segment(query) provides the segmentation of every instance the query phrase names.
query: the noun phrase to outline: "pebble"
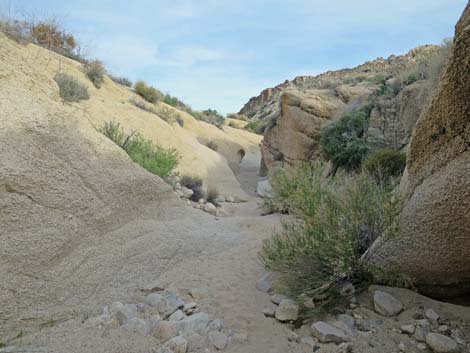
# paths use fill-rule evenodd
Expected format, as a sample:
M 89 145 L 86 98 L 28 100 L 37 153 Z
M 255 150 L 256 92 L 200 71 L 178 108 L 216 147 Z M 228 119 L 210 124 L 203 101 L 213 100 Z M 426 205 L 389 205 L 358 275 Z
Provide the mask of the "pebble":
M 432 322 L 435 323 L 437 323 L 440 317 L 432 308 L 428 309 L 427 309 L 425 313 L 426 317 Z
M 415 326 L 411 324 L 407 325 L 402 325 L 400 328 L 402 332 L 411 335 L 413 335 L 415 331 Z

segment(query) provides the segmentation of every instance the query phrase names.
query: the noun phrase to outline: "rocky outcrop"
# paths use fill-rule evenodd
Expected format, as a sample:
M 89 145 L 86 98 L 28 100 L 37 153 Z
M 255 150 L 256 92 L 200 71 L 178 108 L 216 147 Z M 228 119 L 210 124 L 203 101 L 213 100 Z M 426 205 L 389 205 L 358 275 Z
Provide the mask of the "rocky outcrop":
M 402 182 L 402 187 L 407 197 L 401 217 L 401 237 L 380 247 L 380 243 L 376 244 L 378 250 L 376 261 L 389 269 L 392 266 L 411 277 L 422 291 L 430 295 L 444 297 L 460 294 L 470 291 L 470 100 L 470 8 L 468 4 L 457 26 L 452 52 L 438 87 L 429 104 L 417 122 L 410 145 L 407 166 L 407 172 Z

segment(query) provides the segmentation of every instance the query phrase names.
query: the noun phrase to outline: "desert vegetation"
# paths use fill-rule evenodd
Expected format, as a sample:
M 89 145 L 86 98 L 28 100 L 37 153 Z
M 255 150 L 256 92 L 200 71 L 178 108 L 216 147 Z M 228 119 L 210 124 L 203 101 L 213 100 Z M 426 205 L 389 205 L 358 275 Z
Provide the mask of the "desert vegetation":
M 106 73 L 106 70 L 102 62 L 98 60 L 94 60 L 92 61 L 87 62 L 83 65 L 83 69 L 85 73 L 90 80 L 96 88 L 100 89 L 104 81 L 104 77 Z
M 133 84 L 132 81 L 127 78 L 126 77 L 109 74 L 108 73 L 109 78 L 114 82 L 123 86 L 128 87 L 132 87 Z
M 203 187 L 203 182 L 202 178 L 196 176 L 190 175 L 184 175 L 181 177 L 180 184 L 183 186 L 193 191 L 193 195 L 191 196 L 191 200 L 197 202 L 205 197 L 205 195 Z
M 60 96 L 64 101 L 71 102 L 78 102 L 82 100 L 86 100 L 90 98 L 87 87 L 72 76 L 63 73 L 59 73 L 55 75 L 54 79 L 59 87 L 59 92 Z
M 164 97 L 163 93 L 156 89 L 156 88 L 149 85 L 143 81 L 137 81 L 134 86 L 134 91 L 148 102 L 151 103 L 155 103 L 159 101 L 162 101 Z
M 218 150 L 218 146 L 216 142 L 213 140 L 208 140 L 205 144 L 207 147 L 214 151 L 217 151 Z
M 402 175 L 406 165 L 406 153 L 389 148 L 383 148 L 369 154 L 363 164 L 365 169 L 377 182 L 382 183 L 390 182 L 394 178 L 399 177 Z
M 376 269 L 368 260 L 372 252 L 371 246 L 378 237 L 385 239 L 398 236 L 399 232 L 397 218 L 401 209 L 401 202 L 391 187 L 378 183 L 369 175 L 363 172 L 350 176 L 336 176 L 332 178 L 325 178 L 325 170 L 323 164 L 306 164 L 290 173 L 280 172 L 273 179 L 273 198 L 269 200 L 270 206 L 294 215 L 296 220 L 283 224 L 283 230 L 264 242 L 260 257 L 267 269 L 280 273 L 280 288 L 288 294 L 296 298 L 308 297 L 314 301 L 317 308 L 329 308 L 340 303 L 342 298 L 341 293 L 344 287 L 352 283 L 359 290 L 374 282 L 387 283 L 400 282 L 403 286 L 407 281 L 396 273 L 385 273 Z
M 127 135 L 118 122 L 111 121 L 104 124 L 99 130 L 102 133 L 125 151 L 130 157 L 134 161 L 148 171 L 165 179 L 171 176 L 178 163 L 180 157 L 177 151 L 171 148 L 165 148 L 146 139 L 139 133 L 135 131 Z

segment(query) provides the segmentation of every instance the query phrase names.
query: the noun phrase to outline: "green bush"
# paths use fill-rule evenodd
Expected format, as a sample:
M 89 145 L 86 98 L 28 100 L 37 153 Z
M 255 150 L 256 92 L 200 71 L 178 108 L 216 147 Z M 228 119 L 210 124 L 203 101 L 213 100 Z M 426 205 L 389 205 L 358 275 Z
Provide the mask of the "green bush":
M 106 74 L 106 70 L 104 66 L 101 61 L 97 60 L 94 60 L 84 64 L 84 71 L 87 76 L 91 81 L 95 87 L 99 89 L 102 85 L 104 81 L 104 75 Z
M 132 87 L 132 81 L 124 77 L 112 75 L 110 74 L 108 75 L 111 80 L 116 83 L 127 87 Z
M 245 129 L 251 132 L 258 134 L 263 134 L 265 129 L 267 125 L 260 120 L 251 120 L 245 127 Z
M 126 151 L 132 160 L 148 171 L 166 180 L 172 173 L 178 164 L 180 157 L 177 151 L 171 148 L 165 148 L 145 139 L 141 134 L 133 132 L 129 135 L 125 134 L 119 123 L 115 122 L 107 122 L 103 127 L 98 130 Z
M 156 111 L 156 113 L 160 118 L 169 123 L 172 123 L 176 121 L 179 116 L 179 114 L 174 110 L 170 108 L 163 106 L 161 107 L 159 107 Z
M 68 102 L 78 102 L 81 100 L 86 100 L 90 98 L 87 87 L 81 83 L 73 77 L 69 75 L 61 73 L 57 73 L 54 78 L 59 87 L 59 91 L 60 97 L 64 100 Z
M 343 167 L 348 170 L 353 170 L 358 168 L 369 151 L 370 147 L 365 134 L 368 128 L 369 116 L 370 113 L 369 108 L 360 108 L 344 114 L 339 120 L 328 125 L 323 129 L 320 140 L 322 148 L 327 158 L 332 161 L 334 168 Z
M 192 195 L 191 200 L 196 202 L 205 197 L 204 191 L 203 188 L 203 182 L 201 178 L 196 176 L 184 175 L 181 179 L 180 184 L 185 187 L 190 189 L 193 190 L 194 194 Z
M 232 114 L 228 114 L 227 118 L 239 120 L 244 121 L 248 121 L 248 117 L 246 115 L 233 113 Z
M 373 282 L 382 283 L 386 280 L 396 284 L 404 284 L 403 278 L 392 272 L 386 273 L 375 268 L 370 262 L 371 246 L 378 237 L 388 238 L 397 236 L 399 231 L 397 219 L 401 209 L 401 202 L 394 194 L 391 188 L 378 184 L 365 173 L 357 174 L 352 177 L 338 177 L 325 179 L 323 165 L 303 165 L 289 174 L 281 172 L 273 180 L 274 197 L 272 201 L 276 208 L 288 210 L 296 219 L 283 225 L 283 230 L 264 242 L 260 256 L 265 268 L 280 273 L 280 283 L 288 295 L 300 298 L 307 296 L 315 302 L 316 308 L 327 308 L 340 303 L 340 289 L 348 282 L 353 284 L 359 291 Z
M 163 102 L 174 107 L 180 107 L 184 106 L 184 102 L 183 104 L 177 97 L 172 96 L 169 94 L 165 94 L 164 99 L 163 97 Z
M 405 153 L 388 148 L 384 148 L 370 154 L 364 162 L 364 169 L 379 182 L 388 182 L 391 178 L 398 177 L 402 175 L 406 165 L 406 155 Z
M 144 81 L 137 81 L 134 86 L 134 89 L 136 93 L 142 97 L 147 101 L 151 103 L 155 103 L 159 101 L 162 101 L 164 97 L 163 93 L 162 93 L 155 88 L 146 84 Z

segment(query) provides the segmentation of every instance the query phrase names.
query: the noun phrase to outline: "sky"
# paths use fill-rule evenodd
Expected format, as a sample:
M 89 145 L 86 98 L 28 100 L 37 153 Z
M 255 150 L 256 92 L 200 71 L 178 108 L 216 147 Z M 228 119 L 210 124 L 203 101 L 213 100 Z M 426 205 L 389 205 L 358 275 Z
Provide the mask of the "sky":
M 214 108 L 223 113 L 237 112 L 253 96 L 257 95 L 264 89 L 300 75 L 315 75 L 325 71 L 356 66 L 366 61 L 395 54 L 402 54 L 419 45 L 436 44 L 453 35 L 454 27 L 466 4 L 466 0 L 207 0 L 0 0 L 0 11 L 23 16 L 54 17 L 79 40 L 90 58 L 98 58 L 104 62 L 109 71 L 133 80 L 142 79 L 164 91 L 176 96 L 196 109 Z

